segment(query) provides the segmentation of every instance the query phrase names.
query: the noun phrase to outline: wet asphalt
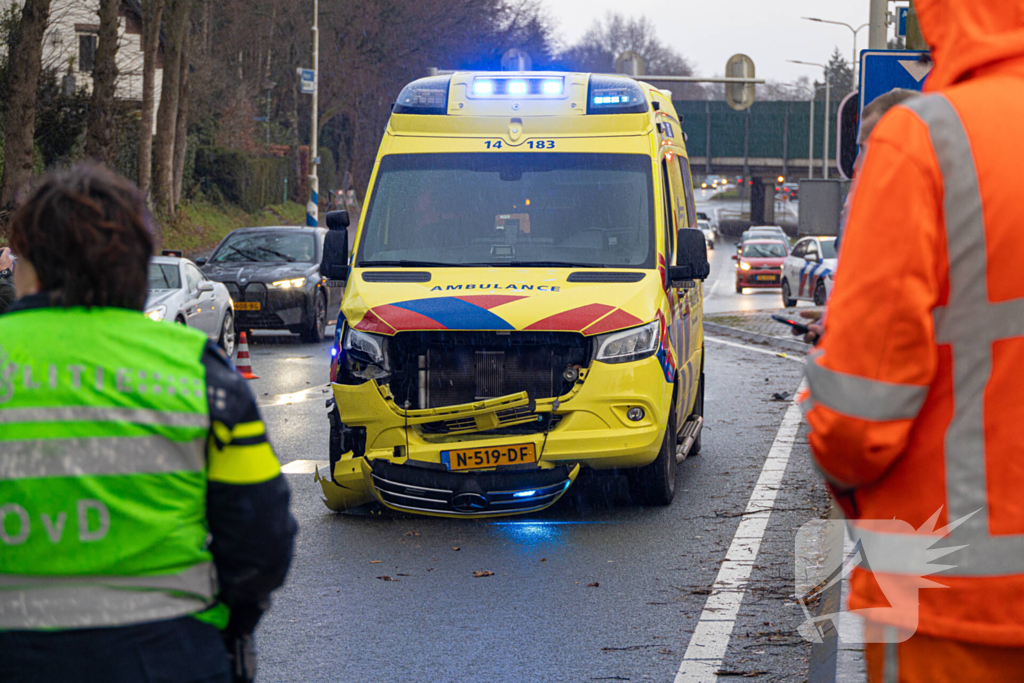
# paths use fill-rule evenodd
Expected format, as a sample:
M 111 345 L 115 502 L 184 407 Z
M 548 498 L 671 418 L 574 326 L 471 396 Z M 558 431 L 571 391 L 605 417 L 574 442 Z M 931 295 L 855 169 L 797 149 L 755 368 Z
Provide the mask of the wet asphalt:
M 623 478 L 583 476 L 560 503 L 543 513 L 494 521 L 430 519 L 369 510 L 356 514 L 335 514 L 323 506 L 312 473 L 289 474 L 293 513 L 301 526 L 290 575 L 258 629 L 260 681 L 441 681 L 445 682 L 672 681 L 788 405 L 772 396 L 797 390 L 804 366 L 791 359 L 708 341 L 704 452 L 680 464 L 675 502 L 666 508 L 639 508 L 629 498 Z M 825 491 L 812 469 L 804 432 L 800 432 L 721 670 L 761 681 L 806 681 L 810 646 L 795 633 L 803 614 L 793 599 L 793 539 L 800 524 L 823 516 L 827 507 Z M 251 381 L 280 462 L 327 459 L 328 430 L 326 411 L 329 344 L 307 345 L 292 336 L 257 333 L 250 343 L 254 370 L 262 378 Z M 717 264 L 727 259 L 717 255 L 713 277 L 732 273 Z

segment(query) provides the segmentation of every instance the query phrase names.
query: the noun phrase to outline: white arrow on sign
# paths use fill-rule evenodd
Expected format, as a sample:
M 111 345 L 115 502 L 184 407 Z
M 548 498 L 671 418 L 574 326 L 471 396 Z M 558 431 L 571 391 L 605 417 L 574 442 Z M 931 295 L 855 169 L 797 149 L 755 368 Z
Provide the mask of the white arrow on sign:
M 929 74 L 933 67 L 934 62 L 922 62 L 918 60 L 899 60 L 899 64 L 919 83 Z

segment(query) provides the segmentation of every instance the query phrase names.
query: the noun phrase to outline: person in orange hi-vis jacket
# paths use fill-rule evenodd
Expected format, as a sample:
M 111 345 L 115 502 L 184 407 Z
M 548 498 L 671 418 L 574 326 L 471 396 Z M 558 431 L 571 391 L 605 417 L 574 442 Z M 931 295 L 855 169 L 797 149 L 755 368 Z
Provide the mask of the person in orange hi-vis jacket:
M 867 662 L 871 681 L 1024 681 L 1024 191 L 1020 190 L 1024 142 L 1024 0 L 916 0 L 923 37 L 932 46 L 935 65 L 922 96 L 890 111 L 872 132 L 854 192 L 825 333 L 819 350 L 808 360 L 806 405 L 813 456 L 849 519 L 851 536 L 860 543 L 866 562 L 853 572 L 849 607 L 867 618 Z

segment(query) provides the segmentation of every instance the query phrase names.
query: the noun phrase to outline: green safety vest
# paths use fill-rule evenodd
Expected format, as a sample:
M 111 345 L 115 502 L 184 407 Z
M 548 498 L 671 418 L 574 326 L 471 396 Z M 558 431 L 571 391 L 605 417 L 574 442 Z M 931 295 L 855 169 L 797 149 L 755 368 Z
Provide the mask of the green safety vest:
M 0 316 L 0 630 L 80 628 L 118 626 L 192 615 L 223 627 L 227 609 L 216 604 L 217 576 L 207 544 L 205 450 L 210 421 L 202 356 L 205 336 L 184 326 L 151 322 L 139 312 L 109 308 L 47 308 Z

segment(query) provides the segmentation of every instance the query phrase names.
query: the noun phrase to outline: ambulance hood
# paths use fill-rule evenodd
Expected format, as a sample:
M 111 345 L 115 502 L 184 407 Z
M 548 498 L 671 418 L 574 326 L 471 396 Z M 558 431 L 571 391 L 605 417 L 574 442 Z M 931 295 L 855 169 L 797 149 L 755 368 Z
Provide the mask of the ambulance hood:
M 588 336 L 628 328 L 657 319 L 658 290 L 663 289 L 660 271 L 623 271 L 528 268 L 446 268 L 427 271 L 356 271 L 348 281 L 343 311 L 350 326 L 368 332 L 391 335 L 403 331 L 456 330 L 579 332 Z M 428 277 L 429 281 L 409 282 Z
M 1024 0 L 915 0 L 923 37 L 932 49 L 935 65 L 926 84 L 927 92 L 943 89 L 969 76 L 972 71 L 1008 60 L 1024 56 Z

